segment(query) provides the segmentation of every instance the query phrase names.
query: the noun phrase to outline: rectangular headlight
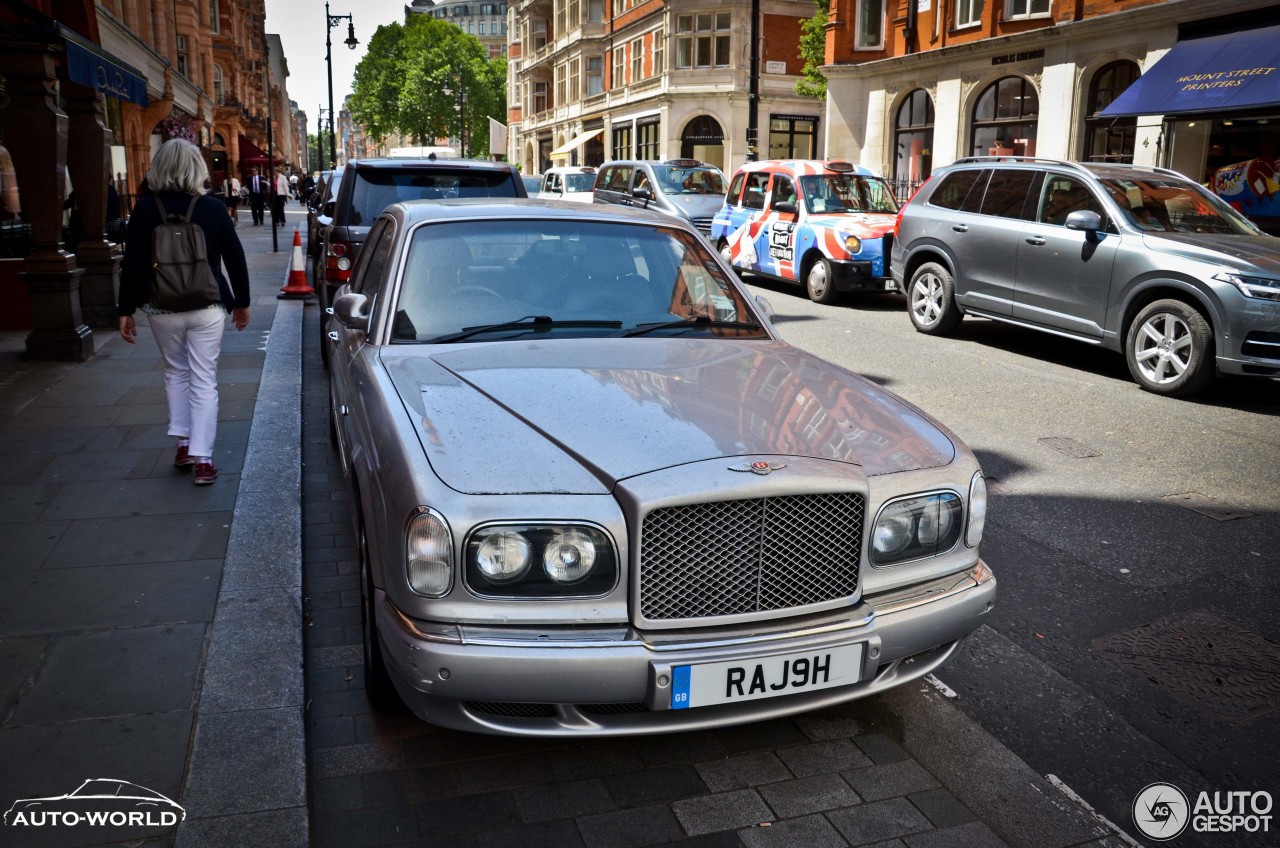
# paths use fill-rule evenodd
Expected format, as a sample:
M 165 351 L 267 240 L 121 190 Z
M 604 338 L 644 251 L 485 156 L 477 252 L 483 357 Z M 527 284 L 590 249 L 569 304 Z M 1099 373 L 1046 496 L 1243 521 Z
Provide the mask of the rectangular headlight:
M 952 550 L 961 535 L 963 509 L 960 497 L 950 491 L 913 496 L 893 501 L 882 507 L 873 526 L 869 559 L 872 565 L 882 566 L 934 556 Z
M 1212 278 L 1218 281 L 1230 283 L 1240 290 L 1247 297 L 1280 301 L 1280 280 L 1250 276 L 1228 271 L 1217 274 Z
M 602 595 L 611 590 L 616 583 L 618 571 L 616 554 L 610 537 L 600 528 L 586 524 L 494 524 L 472 530 L 465 546 L 465 574 L 468 587 L 478 594 L 509 597 L 577 597 Z

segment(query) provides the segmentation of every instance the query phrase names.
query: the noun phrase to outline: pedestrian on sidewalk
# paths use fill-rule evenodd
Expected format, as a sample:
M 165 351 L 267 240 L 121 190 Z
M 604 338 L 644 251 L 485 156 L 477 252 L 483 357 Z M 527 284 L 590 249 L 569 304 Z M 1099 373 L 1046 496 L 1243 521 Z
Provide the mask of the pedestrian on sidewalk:
M 273 226 L 282 226 L 285 222 L 285 205 L 289 191 L 289 183 L 282 169 L 276 169 L 273 179 L 273 192 L 271 200 L 271 215 Z
M 226 205 L 232 220 L 238 223 L 238 208 L 240 204 L 242 187 L 239 180 L 232 174 L 228 174 L 223 184 L 223 194 Z
M 164 143 L 154 158 L 146 180 L 155 197 L 138 203 L 128 223 L 122 268 L 118 309 L 120 334 L 126 343 L 135 344 L 137 330 L 133 315 L 139 307 L 148 315 L 152 332 L 165 363 L 165 385 L 169 419 L 168 434 L 178 439 L 174 465 L 178 469 L 195 468 L 195 485 L 212 485 L 219 473 L 213 461 L 218 411 L 217 364 L 228 311 L 237 330 L 243 330 L 250 320 L 249 276 L 244 251 L 223 203 L 214 195 L 204 195 L 203 186 L 209 175 L 200 149 L 186 140 L 174 139 Z M 186 215 L 190 208 L 190 221 L 200 226 L 204 233 L 208 260 L 221 292 L 222 302 L 182 313 L 154 309 L 149 303 L 152 281 L 152 234 L 169 214 Z
M 252 167 L 247 181 L 253 226 L 264 224 L 264 213 L 269 186 L 267 178 L 260 175 L 257 167 Z

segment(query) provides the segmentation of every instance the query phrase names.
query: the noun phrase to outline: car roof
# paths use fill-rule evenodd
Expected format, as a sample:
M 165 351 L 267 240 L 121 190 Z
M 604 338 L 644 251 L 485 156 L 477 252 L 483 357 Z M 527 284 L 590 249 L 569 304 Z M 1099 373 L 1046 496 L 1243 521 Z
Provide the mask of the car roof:
M 837 173 L 847 173 L 857 176 L 881 177 L 881 175 L 872 169 L 841 159 L 773 159 L 746 163 L 737 170 L 741 172 L 748 172 L 780 170 L 790 171 L 798 175 L 815 175 L 828 172 Z M 847 165 L 848 168 L 838 170 L 829 166 L 834 163 Z
M 456 158 L 451 157 L 384 157 L 352 160 L 348 161 L 348 166 L 358 169 L 381 169 L 400 170 L 424 167 L 435 167 L 453 170 L 474 170 L 513 171 L 514 167 L 509 163 L 490 160 Z
M 1038 171 L 1055 168 L 1094 178 L 1120 178 L 1139 179 L 1155 177 L 1175 178 L 1189 180 L 1185 174 L 1161 167 L 1120 163 L 1075 162 L 1033 157 L 969 156 L 937 168 L 935 173 L 959 169 L 974 169 L 995 167 L 1034 170 Z
M 582 220 L 623 223 L 658 225 L 677 228 L 693 233 L 698 232 L 684 220 L 658 211 L 604 204 L 587 204 L 529 198 L 468 198 L 461 199 L 401 201 L 388 206 L 381 214 L 390 214 L 409 225 L 425 221 L 447 219 L 467 219 L 479 217 Z

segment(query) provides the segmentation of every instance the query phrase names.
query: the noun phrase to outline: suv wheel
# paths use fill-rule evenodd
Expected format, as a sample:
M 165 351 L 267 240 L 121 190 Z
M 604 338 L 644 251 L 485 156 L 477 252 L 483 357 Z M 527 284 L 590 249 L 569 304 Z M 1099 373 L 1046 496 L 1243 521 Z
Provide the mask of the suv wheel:
M 812 301 L 822 304 L 829 304 L 835 302 L 837 295 L 831 263 L 824 257 L 819 256 L 810 265 L 805 276 L 805 285 L 808 296 Z
M 920 266 L 913 276 L 908 290 L 909 316 L 916 329 L 920 332 L 933 335 L 944 335 L 953 332 L 960 323 L 963 317 L 955 303 L 953 278 L 948 270 L 939 263 L 929 262 Z
M 1168 299 L 1151 303 L 1139 313 L 1130 325 L 1126 337 L 1125 355 L 1131 375 L 1144 390 L 1168 396 L 1185 396 L 1204 390 L 1213 380 L 1215 375 L 1213 331 L 1201 313 L 1183 301 Z

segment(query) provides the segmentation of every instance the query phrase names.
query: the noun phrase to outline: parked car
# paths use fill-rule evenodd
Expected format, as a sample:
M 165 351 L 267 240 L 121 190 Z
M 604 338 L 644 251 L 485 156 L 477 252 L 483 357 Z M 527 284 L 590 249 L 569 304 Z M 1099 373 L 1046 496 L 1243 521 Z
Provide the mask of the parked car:
M 323 239 L 321 232 L 332 223 L 334 195 L 341 179 L 343 168 L 322 171 L 308 208 L 307 225 L 307 254 L 311 259 L 313 280 L 318 281 L 321 268 L 322 246 Z
M 429 723 L 479 732 L 547 736 L 638 734 L 720 726 L 814 710 L 902 685 L 938 668 L 993 607 L 997 583 L 978 553 L 986 512 L 985 482 L 974 455 L 945 427 L 875 383 L 782 342 L 771 325 L 766 301 L 757 301 L 690 225 L 657 213 L 547 201 L 493 200 L 393 204 L 376 221 L 349 283 L 340 289 L 329 325 L 332 434 L 351 488 L 362 587 L 366 693 L 376 707 L 403 702 Z
M 600 168 L 596 178 L 593 199 L 594 203 L 652 209 L 684 219 L 707 236 L 711 233 L 711 218 L 722 204 L 725 187 L 724 175 L 715 167 L 693 159 L 675 159 L 662 162 L 638 160 L 622 160 L 607 163 Z
M 554 167 L 547 170 L 543 176 L 543 181 L 536 196 L 542 199 L 592 203 L 596 176 L 596 168 L 588 166 L 577 166 L 575 167 Z
M 903 209 L 897 224 L 892 265 L 894 276 L 908 287 L 909 315 L 917 330 L 931 335 L 953 332 L 967 313 L 1097 344 L 1125 355 L 1132 378 L 1148 392 L 1183 397 L 1204 389 L 1217 374 L 1280 376 L 1280 239 L 1267 235 L 1208 190 L 1172 170 L 1136 166 L 972 156 L 937 172 Z
M 746 164 L 734 174 L 726 198 L 712 221 L 711 238 L 727 262 L 741 270 L 803 285 L 814 302 L 831 303 L 843 292 L 859 290 L 892 290 L 896 287 L 889 272 L 885 244 L 899 210 L 888 183 L 871 170 L 840 160 L 771 160 Z
M 541 190 L 542 178 L 540 174 L 528 175 L 522 174 L 521 178 L 526 190 L 527 196 L 536 198 Z
M 321 246 L 315 277 L 315 287 L 322 310 L 330 307 L 336 289 L 347 280 L 372 222 L 386 205 L 402 200 L 471 197 L 528 197 L 523 182 L 513 166 L 503 162 L 429 157 L 424 158 L 400 157 L 349 161 L 336 180 L 336 190 L 330 193 L 332 204 L 323 206 L 322 213 L 328 211 L 328 223 L 318 228 Z

